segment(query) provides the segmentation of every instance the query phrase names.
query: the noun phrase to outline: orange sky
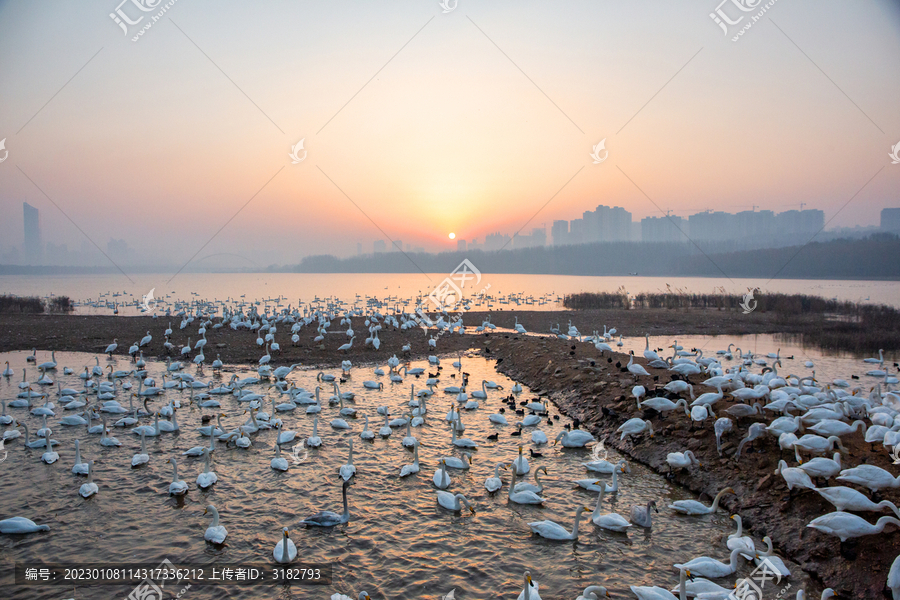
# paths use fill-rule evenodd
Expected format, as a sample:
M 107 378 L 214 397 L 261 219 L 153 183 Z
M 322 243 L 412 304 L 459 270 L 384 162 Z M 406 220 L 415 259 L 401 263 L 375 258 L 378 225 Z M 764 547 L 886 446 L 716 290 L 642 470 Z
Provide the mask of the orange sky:
M 716 2 L 668 3 L 649 2 L 485 3 L 461 0 L 456 10 L 443 15 L 437 2 L 247 4 L 228 0 L 211 4 L 180 0 L 135 43 L 109 17 L 117 3 L 0 2 L 0 138 L 5 136 L 9 159 L 0 165 L 1 232 L 6 246 L 22 242 L 21 201 L 40 207 L 46 238 L 79 247 L 84 236 L 23 174 L 27 174 L 102 248 L 112 236 L 176 261 L 191 256 L 234 216 L 200 255 L 233 251 L 265 264 L 295 262 L 308 253 L 350 254 L 384 235 L 433 250 L 455 248 L 446 233 L 466 239 L 577 217 L 598 204 L 625 206 L 638 219 L 669 209 L 682 216 L 708 208 L 736 212 L 754 205 L 780 212 L 805 203 L 832 216 L 880 169 L 884 169 L 830 225 L 876 225 L 880 208 L 899 205 L 900 165 L 892 165 L 887 153 L 900 139 L 900 71 L 900 11 L 890 2 L 779 2 L 735 44 L 708 18 Z M 592 146 L 605 137 L 610 159 L 595 166 L 589 156 Z M 303 137 L 308 156 L 301 164 L 290 164 L 289 149 Z M 625 174 L 656 202 L 647 201 Z M 559 191 L 530 224 L 526 222 Z M 129 2 L 121 10 L 138 15 Z

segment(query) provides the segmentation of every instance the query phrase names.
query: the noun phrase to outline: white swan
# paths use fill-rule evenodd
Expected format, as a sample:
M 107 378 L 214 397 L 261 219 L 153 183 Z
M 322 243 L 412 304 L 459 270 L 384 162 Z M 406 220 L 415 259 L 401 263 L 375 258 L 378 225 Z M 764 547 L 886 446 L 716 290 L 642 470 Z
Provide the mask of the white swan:
M 452 436 L 451 443 L 455 446 L 463 448 L 476 448 L 477 444 L 469 438 L 457 438 L 457 428 L 452 426 Z M 457 416 L 457 421 L 459 418 Z
M 284 471 L 288 471 L 288 463 L 286 459 L 282 456 L 281 452 L 281 448 L 279 444 L 275 444 L 275 450 L 276 456 L 270 461 L 270 466 L 273 470 Z
M 353 441 L 352 438 L 348 440 L 349 445 L 348 452 L 348 462 L 340 467 L 339 472 L 340 476 L 345 482 L 350 480 L 357 472 L 356 467 L 352 464 L 353 452 Z
M 140 453 L 136 453 L 133 457 L 131 463 L 132 468 L 137 467 L 143 464 L 147 464 L 149 461 L 149 456 L 146 450 L 146 435 L 142 433 L 141 436 L 141 446 Z
M 893 511 L 898 518 L 900 518 L 900 509 L 892 502 L 888 500 L 883 500 L 876 504 L 862 493 L 852 488 L 843 486 L 819 488 L 814 489 L 817 493 L 829 502 L 833 504 L 838 511 L 850 510 L 853 511 L 880 511 L 884 508 L 888 508 Z
M 285 526 L 282 530 L 282 538 L 276 545 L 273 551 L 273 556 L 276 562 L 284 564 L 292 562 L 297 557 L 297 550 L 294 542 L 290 539 L 288 530 Z
M 563 447 L 570 448 L 579 448 L 583 447 L 588 443 L 595 441 L 595 439 L 589 432 L 578 429 L 571 431 L 563 431 L 555 439 L 554 445 L 561 441 Z
M 204 489 L 208 488 L 216 483 L 218 479 L 216 473 L 210 471 L 210 454 L 208 449 L 204 448 L 203 452 L 204 460 L 204 471 L 199 474 L 196 480 L 196 482 L 199 488 Z
M 420 469 L 419 465 L 418 448 L 418 444 L 416 444 L 413 449 L 414 459 L 413 463 L 405 465 L 401 468 L 400 475 L 401 478 L 414 474 L 418 473 Z
M 500 467 L 507 471 L 508 467 L 508 463 L 497 462 L 495 466 L 494 475 L 486 479 L 484 485 L 485 489 L 490 493 L 494 493 L 501 489 L 502 485 L 502 481 L 499 472 Z
M 188 485 L 182 480 L 178 480 L 177 465 L 177 460 L 174 458 L 170 458 L 165 462 L 171 463 L 173 467 L 173 479 L 168 489 L 170 495 L 183 495 L 187 493 L 188 489 Z
M 94 461 L 88 461 L 87 479 L 86 483 L 82 484 L 79 489 L 79 494 L 84 498 L 88 498 L 98 493 L 99 490 L 97 484 L 93 482 L 93 478 L 92 474 Z
M 656 506 L 656 502 L 654 500 L 650 500 L 645 506 L 636 505 L 632 505 L 630 519 L 633 524 L 649 529 L 652 527 L 652 517 L 651 508 L 658 513 L 659 512 Z
M 784 563 L 782 559 L 774 554 L 771 538 L 766 535 L 763 539 L 767 546 L 767 551 L 764 553 L 758 553 L 758 558 L 754 559 L 758 567 L 765 560 L 784 577 L 790 577 L 791 573 Z
M 347 492 L 352 483 L 345 480 L 342 485 L 343 514 L 339 514 L 331 511 L 321 511 L 301 521 L 301 523 L 311 526 L 324 527 L 331 527 L 342 524 L 348 523 L 350 519 L 349 505 Z
M 811 489 L 815 489 L 815 486 L 806 472 L 799 468 L 793 467 L 788 467 L 784 460 L 780 460 L 777 468 L 774 474 L 781 474 L 790 490 L 795 487 Z
M 532 579 L 529 571 L 524 571 L 524 588 L 517 598 L 517 600 L 541 600 L 539 593 L 539 584 Z
M 365 422 L 363 431 L 360 434 L 360 438 L 364 440 L 373 440 L 375 436 L 374 432 L 368 429 L 369 419 L 368 415 L 365 415 Z
M 508 501 L 518 504 L 541 504 L 546 500 L 534 492 L 530 491 L 515 492 L 516 474 L 516 470 L 512 469 L 512 478 L 508 488 Z
M 654 433 L 652 423 L 648 420 L 643 420 L 639 418 L 631 418 L 620 426 L 616 431 L 621 433 L 620 440 L 624 440 L 625 436 L 633 436 L 648 430 L 650 438 L 654 437 Z
M 535 485 L 527 482 L 522 482 L 515 485 L 514 492 L 521 492 L 530 491 L 539 494 L 543 491 L 543 486 L 539 479 L 539 473 L 542 472 L 546 475 L 549 472 L 545 466 L 540 466 L 535 471 L 534 475 Z
M 52 464 L 56 462 L 59 458 L 59 454 L 52 450 L 52 446 L 50 438 L 50 434 L 49 429 L 45 429 L 44 434 L 46 445 L 46 451 L 42 454 L 41 459 L 45 464 Z
M 87 475 L 89 468 L 88 464 L 82 461 L 80 450 L 80 442 L 77 438 L 75 441 L 75 463 L 72 469 L 72 473 L 78 475 Z
M 689 569 L 680 568 L 679 584 L 676 589 L 680 595 L 676 598 L 673 593 L 658 586 L 630 586 L 631 591 L 637 596 L 638 600 L 686 600 L 687 596 L 686 578 L 694 579 Z
M 831 535 L 837 536 L 842 542 L 852 538 L 881 533 L 888 524 L 893 524 L 900 527 L 900 522 L 897 518 L 885 516 L 879 518 L 875 524 L 871 524 L 859 516 L 847 512 L 837 511 L 819 517 L 810 522 L 807 526 Z
M 729 535 L 726 544 L 729 550 L 733 550 L 738 549 L 742 551 L 742 555 L 745 559 L 749 560 L 758 555 L 753 540 L 748 536 L 742 536 L 743 530 L 741 517 L 735 514 L 730 517 L 736 522 L 737 528 L 736 532 Z
M 609 530 L 619 532 L 624 532 L 633 525 L 623 517 L 616 513 L 601 514 L 601 506 L 604 495 L 604 492 L 601 488 L 595 508 L 591 516 L 592 522 L 598 527 Z
M 518 456 L 513 462 L 514 469 L 517 475 L 523 475 L 529 472 L 530 468 L 529 462 L 523 455 L 523 448 L 520 444 L 518 447 Z
M 687 563 L 681 564 L 674 564 L 675 568 L 684 569 L 701 576 L 709 578 L 718 578 L 725 577 L 732 574 L 737 570 L 738 562 L 741 557 L 741 549 L 736 549 L 731 552 L 729 563 L 724 563 L 720 561 L 706 556 L 693 559 Z
M 227 536 L 227 531 L 225 527 L 220 525 L 219 522 L 220 517 L 216 508 L 211 504 L 205 508 L 204 515 L 211 513 L 212 515 L 212 523 L 206 530 L 204 536 L 204 540 L 217 544 L 222 544 Z
M 315 416 L 313 424 L 313 431 L 311 436 L 307 438 L 306 443 L 307 447 L 317 447 L 321 446 L 321 439 L 318 435 L 317 432 L 318 416 Z
M 715 497 L 711 506 L 708 507 L 698 501 L 693 499 L 676 501 L 669 505 L 668 507 L 680 513 L 688 515 L 692 515 L 713 514 L 718 508 L 719 503 L 722 496 L 727 493 L 735 494 L 734 490 L 730 487 L 725 487 Z
M 433 477 L 433 484 L 439 489 L 445 489 L 450 486 L 451 480 L 449 475 L 446 470 L 446 463 L 442 458 L 439 462 L 439 467 Z
M 454 494 L 444 491 L 436 490 L 437 500 L 442 507 L 452 511 L 462 511 L 462 503 L 474 515 L 476 511 L 471 505 L 464 495 L 460 493 Z
M 881 489 L 900 487 L 900 476 L 896 477 L 892 476 L 889 472 L 879 467 L 871 465 L 861 465 L 851 469 L 842 470 L 837 478 L 838 481 L 844 481 L 865 487 L 875 492 Z
M 574 540 L 578 538 L 580 520 L 585 512 L 591 512 L 589 508 L 585 507 L 578 507 L 574 519 L 573 530 L 570 532 L 562 526 L 550 520 L 546 520 L 528 523 L 533 533 L 545 538 L 555 540 Z
M 29 519 L 19 516 L 0 520 L 0 533 L 7 534 L 19 534 L 32 533 L 42 531 L 50 531 L 49 525 L 38 525 Z

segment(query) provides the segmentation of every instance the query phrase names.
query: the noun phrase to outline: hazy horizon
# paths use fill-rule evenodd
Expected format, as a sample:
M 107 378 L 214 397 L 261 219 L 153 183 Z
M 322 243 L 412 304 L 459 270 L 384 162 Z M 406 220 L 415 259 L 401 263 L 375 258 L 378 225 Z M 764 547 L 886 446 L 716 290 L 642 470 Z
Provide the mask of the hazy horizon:
M 120 9 L 143 22 L 124 31 L 110 18 L 119 1 L 105 2 L 0 2 L 0 86 L 6 91 L 0 125 L 8 157 L 0 165 L 3 249 L 23 243 L 22 201 L 40 209 L 44 241 L 79 249 L 87 237 L 104 249 L 111 237 L 174 264 L 216 253 L 240 254 L 262 265 L 295 263 L 309 254 L 353 255 L 359 241 L 369 253 L 374 239 L 390 239 L 436 251 L 456 249 L 448 234 L 469 240 L 497 231 L 507 234 L 577 217 L 600 204 L 625 207 L 637 220 L 669 211 L 682 216 L 708 209 L 724 211 L 822 209 L 829 228 L 876 225 L 881 208 L 900 206 L 900 169 L 887 155 L 900 140 L 900 78 L 892 62 L 900 53 L 900 5 L 895 2 L 777 2 L 735 43 L 710 18 L 717 1 L 675 4 L 573 2 L 561 5 L 528 1 L 487 6 L 466 0 L 444 15 L 438 2 L 249 4 L 179 0 L 134 43 L 131 38 L 164 4 L 143 13 L 129 0 Z M 608 159 L 596 165 L 588 154 L 604 138 Z M 294 165 L 288 153 L 303 138 L 306 158 Z

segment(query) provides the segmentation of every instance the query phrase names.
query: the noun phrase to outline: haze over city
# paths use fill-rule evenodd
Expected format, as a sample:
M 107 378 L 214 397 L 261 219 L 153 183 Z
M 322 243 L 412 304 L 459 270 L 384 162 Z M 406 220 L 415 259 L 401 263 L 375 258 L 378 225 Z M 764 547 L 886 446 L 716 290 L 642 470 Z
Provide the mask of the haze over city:
M 896 3 L 778 2 L 735 43 L 709 18 L 715 3 L 674 4 L 573 2 L 562 5 L 526 1 L 504 6 L 462 1 L 445 15 L 437 2 L 272 4 L 263 11 L 243 3 L 179 0 L 134 42 L 138 24 L 123 29 L 111 17 L 116 3 L 0 2 L 0 86 L 5 90 L 0 130 L 9 157 L 0 165 L 1 247 L 6 262 L 29 263 L 24 247 L 23 201 L 39 209 L 43 241 L 54 244 L 43 263 L 84 248 L 102 265 L 111 240 L 122 240 L 145 260 L 169 264 L 228 252 L 243 266 L 293 263 L 310 254 L 352 255 L 373 250 L 375 240 L 402 240 L 405 247 L 434 251 L 456 250 L 457 239 L 484 242 L 487 235 L 545 230 L 549 242 L 553 221 L 576 220 L 599 205 L 624 208 L 635 221 L 672 213 L 820 210 L 826 228 L 879 226 L 882 209 L 898 205 L 898 171 L 887 154 L 900 141 L 899 84 L 894 63 L 900 52 L 900 8 Z M 133 19 L 156 12 L 140 13 L 129 2 L 119 6 Z M 601 139 L 604 143 L 599 163 L 590 156 Z

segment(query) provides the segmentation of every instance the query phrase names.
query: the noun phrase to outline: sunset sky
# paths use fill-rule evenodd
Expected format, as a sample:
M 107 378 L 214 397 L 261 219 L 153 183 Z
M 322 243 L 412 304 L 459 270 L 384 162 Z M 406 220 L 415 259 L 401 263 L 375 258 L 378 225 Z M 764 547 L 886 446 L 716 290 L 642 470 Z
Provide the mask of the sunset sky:
M 45 240 L 80 247 L 84 236 L 62 211 L 102 248 L 114 237 L 168 261 L 186 260 L 225 226 L 200 255 L 233 252 L 263 264 L 296 262 L 307 254 L 354 255 L 359 240 L 369 252 L 373 240 L 388 237 L 432 250 L 456 248 L 447 233 L 466 239 L 574 218 L 599 204 L 624 206 L 637 219 L 669 210 L 684 216 L 708 208 L 722 210 L 821 208 L 830 220 L 872 177 L 876 176 L 829 225 L 876 225 L 881 208 L 900 205 L 900 165 L 892 165 L 888 153 L 900 140 L 900 3 L 887 1 L 780 0 L 735 43 L 711 19 L 717 0 L 684 2 L 544 1 L 491 2 L 462 0 L 446 15 L 436 0 L 373 2 L 178 0 L 136 43 L 130 40 L 164 5 L 144 14 L 129 0 L 120 9 L 133 18 L 148 15 L 126 35 L 110 17 L 119 0 L 80 2 L 0 1 L 0 137 L 10 155 L 0 166 L 0 245 L 22 244 L 22 201 L 41 209 Z M 591 147 L 605 137 L 610 158 L 595 166 L 590 157 Z M 307 157 L 293 165 L 289 152 L 302 137 Z M 734 17 L 741 14 L 730 1 L 721 9 Z

